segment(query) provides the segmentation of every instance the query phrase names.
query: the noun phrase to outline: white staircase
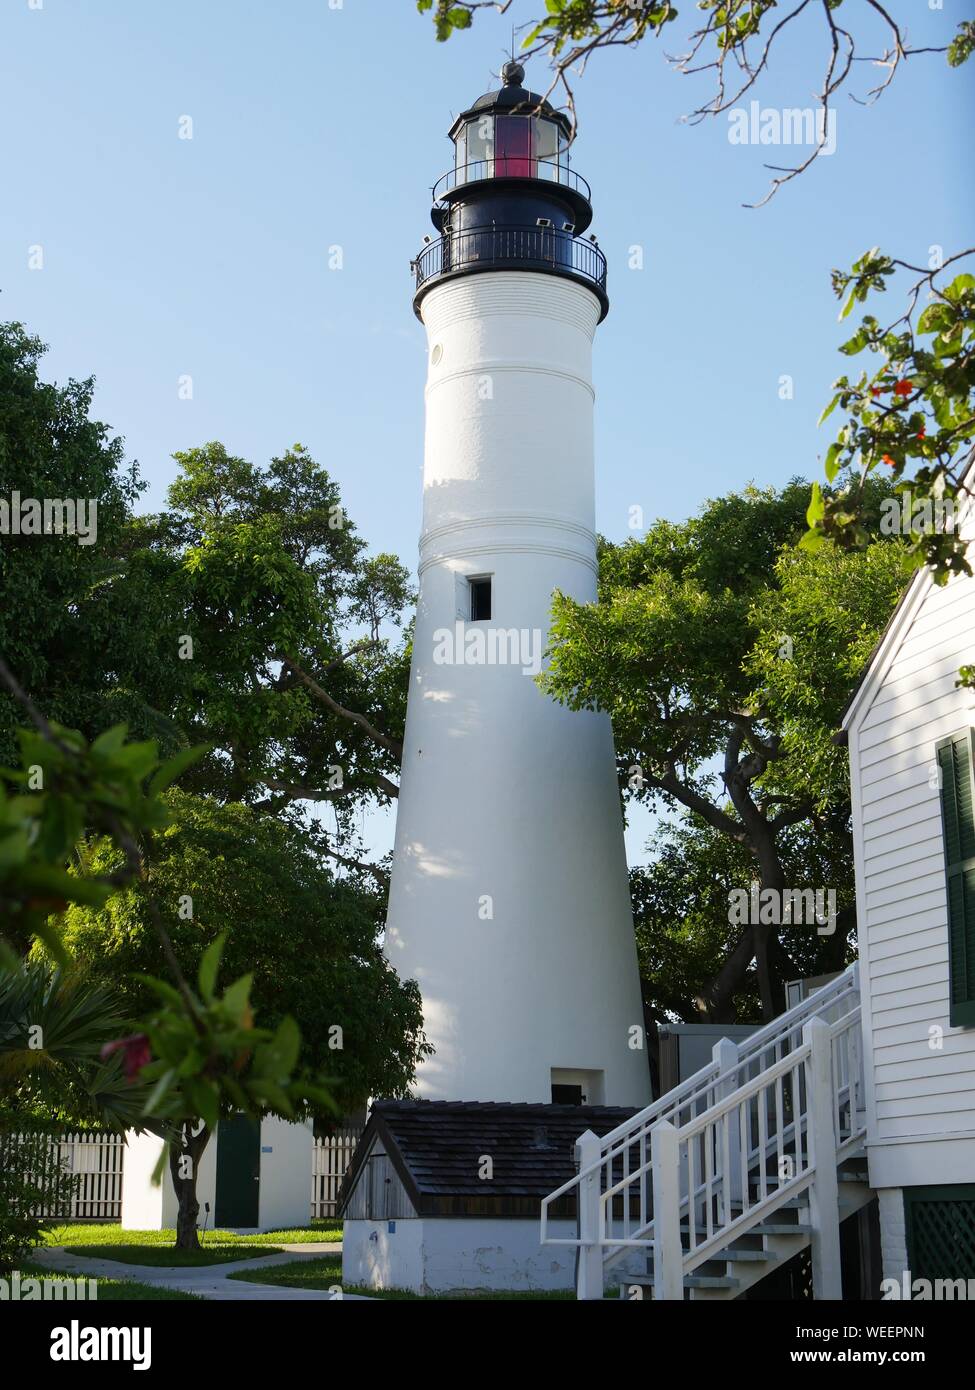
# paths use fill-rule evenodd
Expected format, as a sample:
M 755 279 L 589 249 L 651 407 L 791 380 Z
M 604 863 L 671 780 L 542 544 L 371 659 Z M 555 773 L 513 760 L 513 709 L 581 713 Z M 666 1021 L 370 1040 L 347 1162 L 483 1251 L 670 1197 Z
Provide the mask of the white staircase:
M 577 1290 L 579 1299 L 601 1299 L 609 1269 L 628 1291 L 639 1289 L 658 1300 L 737 1298 L 772 1269 L 811 1245 L 815 1298 L 840 1299 L 839 1223 L 871 1199 L 863 1153 L 865 1122 L 858 966 L 853 967 L 737 1046 L 726 1038 L 717 1044 L 710 1064 L 601 1139 L 587 1131 L 577 1143 L 578 1174 L 542 1201 L 541 1243 L 579 1247 Z M 578 1210 L 576 1237 L 551 1235 L 550 1224 L 569 1206 Z

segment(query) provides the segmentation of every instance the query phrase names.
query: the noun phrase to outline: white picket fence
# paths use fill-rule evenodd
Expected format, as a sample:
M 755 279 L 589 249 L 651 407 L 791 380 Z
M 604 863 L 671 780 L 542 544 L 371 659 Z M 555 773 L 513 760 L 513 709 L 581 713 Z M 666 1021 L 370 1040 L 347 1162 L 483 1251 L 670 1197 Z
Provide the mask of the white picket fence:
M 34 1211 L 35 1215 L 68 1220 L 117 1221 L 121 1220 L 124 1137 L 116 1134 L 75 1133 L 47 1139 L 46 1172 L 50 1173 L 59 1166 L 64 1173 L 73 1174 L 77 1179 L 70 1201 L 60 1205 L 54 1200 L 43 1202 Z M 28 1136 L 11 1136 L 16 1141 L 26 1141 Z M 43 1174 L 39 1180 L 42 1187 L 46 1185 Z
M 76 1175 L 77 1179 L 71 1201 L 60 1207 L 54 1201 L 42 1204 L 33 1214 L 45 1217 L 78 1220 L 120 1222 L 122 1213 L 122 1189 L 125 1145 L 123 1136 L 115 1134 L 76 1133 L 48 1139 L 48 1163 L 53 1167 L 59 1163 L 64 1172 Z M 337 1199 L 340 1186 L 362 1130 L 348 1130 L 314 1142 L 312 1159 L 310 1205 L 310 1219 L 331 1218 L 337 1216 Z
M 362 1131 L 357 1129 L 337 1133 L 325 1139 L 316 1139 L 313 1151 L 311 1194 L 311 1219 L 331 1218 L 337 1216 L 337 1201 L 340 1185 L 349 1165 Z

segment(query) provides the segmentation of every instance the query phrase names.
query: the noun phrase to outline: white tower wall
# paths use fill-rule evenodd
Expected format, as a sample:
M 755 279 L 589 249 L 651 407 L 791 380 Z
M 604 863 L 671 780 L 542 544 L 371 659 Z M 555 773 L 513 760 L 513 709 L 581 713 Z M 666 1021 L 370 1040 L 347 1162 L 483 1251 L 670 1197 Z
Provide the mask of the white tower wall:
M 650 1097 L 646 1050 L 630 1044 L 642 1035 L 642 1015 L 612 736 L 606 716 L 567 711 L 542 693 L 520 664 L 442 664 L 444 631 L 463 638 L 472 629 L 526 633 L 528 665 L 545 650 L 554 589 L 586 602 L 596 598 L 591 348 L 601 305 L 587 288 L 563 277 L 521 271 L 468 274 L 432 287 L 421 301 L 429 354 L 419 598 L 387 931 L 387 953 L 402 978 L 416 978 L 423 996 L 426 1032 L 437 1051 L 418 1071 L 418 1092 L 429 1099 L 548 1102 L 553 1081 L 581 1082 L 589 1103 L 645 1105 Z M 468 577 L 492 577 L 491 621 L 470 623 Z

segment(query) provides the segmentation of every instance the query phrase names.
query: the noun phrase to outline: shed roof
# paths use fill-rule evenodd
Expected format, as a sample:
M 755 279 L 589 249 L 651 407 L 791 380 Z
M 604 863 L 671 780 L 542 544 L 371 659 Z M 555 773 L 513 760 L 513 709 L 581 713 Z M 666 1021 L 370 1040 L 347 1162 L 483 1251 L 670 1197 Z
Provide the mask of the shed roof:
M 399 1101 L 375 1101 L 342 1187 L 339 1209 L 344 1209 L 375 1138 L 381 1140 L 419 1215 L 463 1215 L 475 1211 L 512 1215 L 537 1213 L 540 1200 L 575 1175 L 574 1145 L 586 1129 L 602 1137 L 637 1112 L 634 1108 L 622 1107 L 490 1102 Z M 491 1156 L 493 1171 L 489 1181 L 482 1176 L 484 1156 Z

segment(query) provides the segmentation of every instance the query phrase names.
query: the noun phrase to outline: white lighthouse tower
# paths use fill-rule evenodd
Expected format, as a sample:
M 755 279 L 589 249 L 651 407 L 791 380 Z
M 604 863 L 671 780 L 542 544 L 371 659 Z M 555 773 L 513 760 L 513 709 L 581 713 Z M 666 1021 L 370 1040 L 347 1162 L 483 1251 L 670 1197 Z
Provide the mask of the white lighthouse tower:
M 538 690 L 534 678 L 546 646 L 554 590 L 588 603 L 597 597 L 594 505 L 592 341 L 607 308 L 605 259 L 592 238 L 582 238 L 592 219 L 589 186 L 569 165 L 569 122 L 523 86 L 524 70 L 513 60 L 504 67 L 502 90 L 482 96 L 451 128 L 456 165 L 434 188 L 433 221 L 439 235 L 417 257 L 415 308 L 428 333 L 428 364 L 420 584 L 387 930 L 387 953 L 402 978 L 416 978 L 423 997 L 426 1034 L 436 1053 L 418 1069 L 419 1095 L 434 1100 L 558 1102 L 643 1106 L 650 1093 L 614 750 L 608 717 L 567 711 Z

